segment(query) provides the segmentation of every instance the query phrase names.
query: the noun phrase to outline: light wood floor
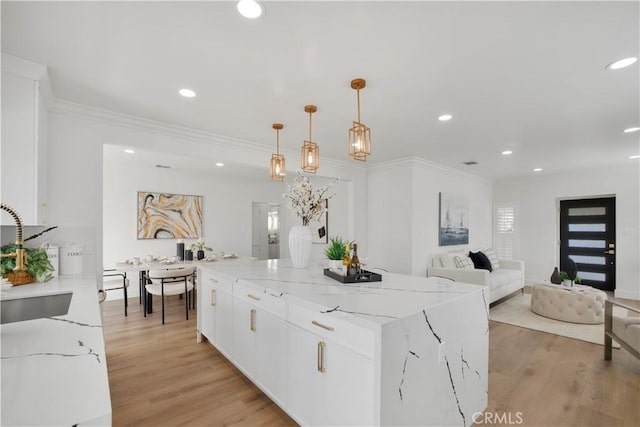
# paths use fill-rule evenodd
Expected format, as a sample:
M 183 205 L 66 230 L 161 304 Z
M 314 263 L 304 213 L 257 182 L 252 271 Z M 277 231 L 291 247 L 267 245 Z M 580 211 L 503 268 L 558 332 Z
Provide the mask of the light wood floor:
M 114 426 L 287 426 L 296 424 L 209 344 L 195 342 L 196 315 L 194 310 L 188 322 L 184 318 L 184 306 L 181 300 L 171 300 L 165 325 L 161 324 L 159 311 L 144 319 L 137 299 L 131 299 L 127 319 L 122 314 L 122 301 L 108 301 L 104 303 L 104 325 Z M 495 322 L 490 324 L 489 404 L 478 425 L 511 425 L 538 426 L 640 426 L 640 362 L 622 350 L 614 350 L 612 362 L 604 362 L 602 346 Z

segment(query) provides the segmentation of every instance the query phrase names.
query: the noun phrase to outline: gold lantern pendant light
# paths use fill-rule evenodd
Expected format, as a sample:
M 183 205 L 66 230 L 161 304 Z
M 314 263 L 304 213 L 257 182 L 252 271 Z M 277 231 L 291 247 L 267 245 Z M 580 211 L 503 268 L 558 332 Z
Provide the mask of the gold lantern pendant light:
M 366 85 L 366 80 L 358 78 L 351 81 L 351 88 L 357 90 L 357 99 L 358 117 L 357 121 L 353 121 L 353 126 L 349 130 L 349 154 L 356 160 L 363 161 L 367 161 L 367 156 L 371 154 L 370 129 L 360 121 L 360 98 L 359 93 Z
M 279 154 L 279 131 L 283 128 L 283 124 L 275 123 L 271 126 L 276 130 L 277 136 L 276 153 L 272 155 L 270 163 L 270 176 L 272 181 L 283 181 L 285 177 L 286 172 L 285 163 L 285 157 Z
M 317 111 L 317 107 L 314 105 L 308 105 L 303 108 L 305 112 L 309 113 L 309 140 L 304 141 L 301 152 L 301 169 L 305 172 L 312 173 L 316 173 L 319 166 L 319 149 L 317 144 L 312 141 L 312 114 Z

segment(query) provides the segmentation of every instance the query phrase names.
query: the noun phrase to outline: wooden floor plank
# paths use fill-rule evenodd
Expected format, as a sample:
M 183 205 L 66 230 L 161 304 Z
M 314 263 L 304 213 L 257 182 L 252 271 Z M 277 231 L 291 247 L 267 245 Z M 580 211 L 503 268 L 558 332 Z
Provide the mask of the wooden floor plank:
M 104 326 L 114 426 L 295 426 L 294 422 L 209 343 L 195 343 L 196 312 L 192 311 L 188 322 L 184 317 L 184 302 L 172 297 L 168 302 L 166 324 L 161 325 L 159 307 L 151 316 L 144 318 L 137 299 L 130 299 L 128 318 L 122 315 L 122 301 L 104 302 Z M 489 348 L 489 402 L 487 410 L 478 420 L 478 425 L 512 425 L 521 418 L 523 426 L 640 426 L 640 362 L 623 350 L 614 350 L 612 362 L 603 361 L 603 346 L 495 322 L 491 322 Z

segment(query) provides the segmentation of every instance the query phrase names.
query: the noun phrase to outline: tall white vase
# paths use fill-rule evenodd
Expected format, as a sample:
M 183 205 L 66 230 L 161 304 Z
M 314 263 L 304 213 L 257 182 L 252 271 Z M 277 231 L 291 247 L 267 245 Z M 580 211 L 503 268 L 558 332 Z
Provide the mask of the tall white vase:
M 292 262 L 294 268 L 302 269 L 307 267 L 309 263 L 311 253 L 312 239 L 311 231 L 309 226 L 292 226 L 289 232 L 289 251 Z

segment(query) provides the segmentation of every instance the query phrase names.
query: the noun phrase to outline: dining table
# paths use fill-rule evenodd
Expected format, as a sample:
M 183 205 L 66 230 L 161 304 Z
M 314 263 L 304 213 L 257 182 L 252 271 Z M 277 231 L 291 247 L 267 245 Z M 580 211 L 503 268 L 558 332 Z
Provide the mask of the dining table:
M 174 260 L 169 257 L 154 257 L 149 261 L 146 257 L 138 262 L 128 260 L 116 263 L 115 270 L 120 273 L 137 273 L 139 280 L 139 303 L 143 305 L 144 316 L 153 312 L 153 300 L 151 294 L 147 294 L 146 290 L 146 286 L 150 270 L 162 270 L 179 269 L 185 267 L 189 267 L 222 262 L 227 262 L 233 260 L 255 260 L 255 257 L 239 256 L 236 254 L 225 254 L 217 257 L 207 257 L 201 260 Z M 194 272 L 193 280 L 195 284 L 197 268 Z

